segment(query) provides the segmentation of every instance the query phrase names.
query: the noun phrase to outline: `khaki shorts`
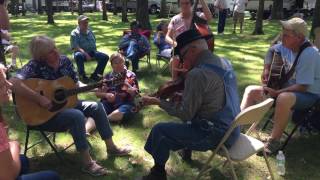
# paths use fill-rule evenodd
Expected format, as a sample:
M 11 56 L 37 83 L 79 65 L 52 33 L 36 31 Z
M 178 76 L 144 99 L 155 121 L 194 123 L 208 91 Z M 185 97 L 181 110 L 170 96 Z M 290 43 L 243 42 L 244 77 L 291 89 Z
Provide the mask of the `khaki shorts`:
M 236 21 L 234 22 L 239 21 L 241 23 L 243 23 L 244 19 L 244 13 L 240 13 L 236 11 L 234 11 L 233 16 L 233 21 Z

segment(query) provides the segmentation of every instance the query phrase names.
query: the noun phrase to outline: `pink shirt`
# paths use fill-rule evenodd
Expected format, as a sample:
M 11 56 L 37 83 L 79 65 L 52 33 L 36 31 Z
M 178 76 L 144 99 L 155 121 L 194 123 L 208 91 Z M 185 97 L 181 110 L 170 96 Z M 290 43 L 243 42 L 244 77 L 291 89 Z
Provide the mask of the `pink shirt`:
M 175 38 L 181 34 L 189 29 L 190 29 L 191 19 L 188 23 L 187 20 L 182 17 L 181 13 L 180 13 L 176 15 L 175 15 L 171 20 L 168 26 L 168 29 L 173 30 Z M 206 19 L 204 13 L 197 12 L 197 15 L 202 18 L 205 19 Z
M 2 152 L 8 149 L 9 149 L 9 142 L 7 134 L 7 130 L 5 128 L 6 125 L 3 123 L 3 119 L 1 114 L 0 117 L 0 152 Z

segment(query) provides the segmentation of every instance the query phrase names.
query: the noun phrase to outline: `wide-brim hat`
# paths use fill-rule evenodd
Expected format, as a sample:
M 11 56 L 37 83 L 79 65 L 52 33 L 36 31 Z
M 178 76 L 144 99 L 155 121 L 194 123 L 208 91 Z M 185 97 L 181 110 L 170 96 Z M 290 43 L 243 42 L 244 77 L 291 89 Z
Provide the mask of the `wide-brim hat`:
M 206 35 L 204 36 L 199 33 L 198 30 L 194 29 L 190 29 L 180 34 L 176 39 L 177 45 L 174 49 L 174 53 L 175 55 L 179 55 L 180 53 L 180 51 L 183 47 L 192 42 L 199 39 L 208 39 L 214 36 L 212 34 Z

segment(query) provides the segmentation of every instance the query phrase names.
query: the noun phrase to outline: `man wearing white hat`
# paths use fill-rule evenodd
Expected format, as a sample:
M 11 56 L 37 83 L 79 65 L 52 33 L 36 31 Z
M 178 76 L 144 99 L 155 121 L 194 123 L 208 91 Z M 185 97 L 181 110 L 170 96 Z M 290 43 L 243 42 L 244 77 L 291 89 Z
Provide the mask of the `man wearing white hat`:
M 282 46 L 287 49 L 291 53 L 284 53 L 284 51 L 280 51 L 277 53 L 282 53 L 282 58 L 284 62 L 285 75 L 284 76 L 282 86 L 278 89 L 273 89 L 269 87 L 252 85 L 247 87 L 243 96 L 241 107 L 242 110 L 264 99 L 266 94 L 269 96 L 276 98 L 274 115 L 273 119 L 274 123 L 272 132 L 265 145 L 265 152 L 270 155 L 276 153 L 280 147 L 280 138 L 288 123 L 289 117 L 291 110 L 301 110 L 309 108 L 314 104 L 319 97 L 320 93 L 320 56 L 317 48 L 311 45 L 308 39 L 307 40 L 308 32 L 307 23 L 302 19 L 296 17 L 286 21 L 280 21 L 282 26 Z M 265 82 L 269 78 L 271 65 L 266 63 L 264 69 L 262 76 L 262 82 Z

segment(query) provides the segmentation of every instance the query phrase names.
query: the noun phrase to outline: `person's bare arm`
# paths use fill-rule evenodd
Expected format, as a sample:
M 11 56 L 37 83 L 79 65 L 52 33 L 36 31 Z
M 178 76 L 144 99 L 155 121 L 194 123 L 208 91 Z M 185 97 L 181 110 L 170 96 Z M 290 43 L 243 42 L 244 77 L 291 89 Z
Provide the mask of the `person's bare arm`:
M 15 180 L 19 174 L 21 168 L 21 164 L 19 156 L 20 152 L 20 147 L 18 142 L 16 141 L 12 141 L 10 142 L 9 143 L 9 149 L 6 150 L 2 152 L 0 152 L 0 179 L 3 180 Z
M 208 23 L 213 19 L 213 18 L 212 14 L 208 6 L 204 0 L 199 0 L 202 7 L 203 12 Z
M 173 46 L 174 47 L 176 47 L 177 44 L 175 40 L 174 41 L 175 37 L 174 38 L 175 34 L 173 29 L 172 29 L 168 29 L 168 31 L 166 35 L 166 39 L 165 37 L 166 42 Z
M 24 97 L 33 102 L 38 104 L 42 107 L 49 109 L 52 105 L 51 101 L 46 97 L 41 95 L 37 92 L 26 86 L 20 79 L 16 78 L 11 78 L 10 81 L 11 82 L 13 86 L 12 88 L 14 93 L 18 94 Z

